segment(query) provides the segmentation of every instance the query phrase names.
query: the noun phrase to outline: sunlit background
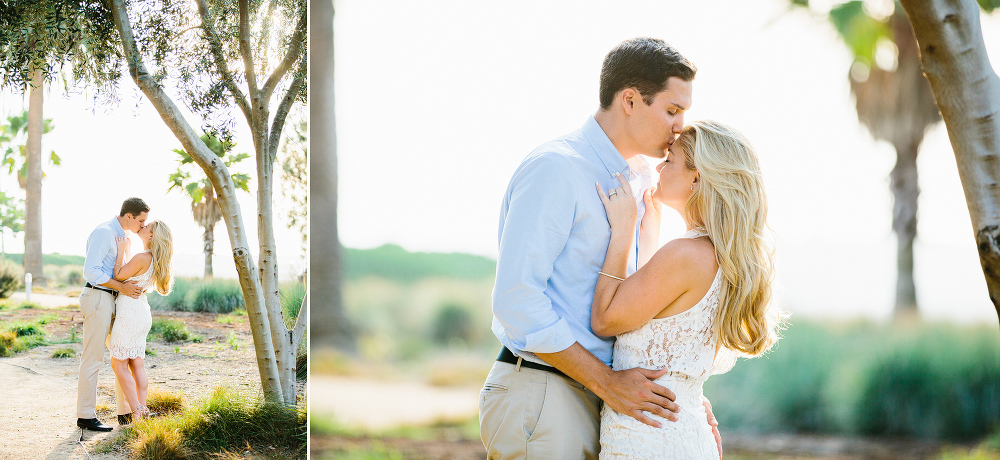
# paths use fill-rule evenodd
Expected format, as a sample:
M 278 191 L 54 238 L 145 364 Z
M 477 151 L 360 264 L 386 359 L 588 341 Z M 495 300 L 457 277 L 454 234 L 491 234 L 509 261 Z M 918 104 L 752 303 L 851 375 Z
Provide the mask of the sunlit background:
M 916 296 L 924 324 L 893 324 L 897 243 L 891 228 L 892 202 L 888 176 L 897 156 L 891 144 L 876 141 L 859 122 L 847 79 L 854 58 L 825 14 L 839 2 L 812 2 L 810 9 L 790 9 L 788 0 L 722 1 L 579 1 L 435 2 L 335 0 L 335 38 L 340 237 L 345 250 L 344 309 L 357 330 L 358 357 L 353 364 L 313 354 L 311 365 L 313 458 L 334 458 L 354 452 L 341 441 L 357 426 L 380 435 L 379 441 L 355 438 L 373 458 L 394 458 L 392 451 L 433 453 L 433 449 L 393 438 L 446 439 L 454 458 L 482 458 L 476 407 L 477 395 L 500 345 L 489 329 L 499 212 L 503 194 L 518 163 L 539 144 L 575 130 L 598 109 L 598 77 L 604 54 L 623 40 L 638 36 L 659 37 L 675 46 L 699 67 L 687 120 L 714 119 L 741 129 L 760 154 L 769 201 L 769 221 L 776 239 L 778 300 L 792 315 L 783 339 L 766 358 L 740 362 L 730 373 L 710 379 L 706 386 L 730 449 L 760 452 L 769 448 L 768 432 L 877 438 L 871 445 L 884 449 L 884 437 L 971 442 L 997 430 L 1000 419 L 1000 343 L 953 154 L 943 123 L 928 128 L 918 158 L 920 194 L 915 259 Z M 1000 14 L 982 16 L 983 37 L 992 56 L 1000 54 Z M 681 220 L 666 212 L 661 242 L 683 232 Z M 863 3 L 874 16 L 890 14 L 893 1 L 870 0 Z M 881 46 L 874 58 L 882 67 L 894 66 L 893 47 Z M 383 431 L 414 423 L 439 433 Z
M 597 109 L 598 75 L 603 56 L 618 42 L 636 36 L 662 37 L 699 66 L 688 120 L 711 118 L 737 127 L 753 142 L 762 160 L 770 206 L 769 221 L 776 235 L 780 297 L 793 314 L 814 317 L 887 319 L 891 315 L 895 290 L 895 238 L 891 230 L 891 197 L 887 178 L 896 156 L 889 143 L 875 142 L 856 117 L 847 77 L 853 57 L 826 19 L 788 8 L 788 1 L 720 2 L 564 2 L 387 1 L 337 1 L 335 27 L 341 242 L 349 248 L 371 248 L 392 242 L 410 251 L 464 252 L 496 258 L 499 206 L 508 181 L 517 165 L 536 145 L 578 128 Z M 970 220 L 944 124 L 929 129 L 918 156 L 921 189 L 914 268 L 919 306 L 924 317 L 965 322 L 996 321 L 976 253 Z M 1000 15 L 983 16 L 983 35 L 992 56 L 1000 52 Z M 679 220 L 670 215 L 662 241 L 682 232 Z
M 120 101 L 115 104 L 96 102 L 93 90 L 74 89 L 68 95 L 63 89 L 62 82 L 48 83 L 43 110 L 44 119 L 52 119 L 53 130 L 42 137 L 43 160 L 53 151 L 63 160 L 59 166 L 43 163 L 42 202 L 42 249 L 44 254 L 85 256 L 87 237 L 95 227 L 117 215 L 124 199 L 134 196 L 142 197 L 150 207 L 149 220 L 162 220 L 171 228 L 174 242 L 174 271 L 177 276 L 199 277 L 203 274 L 204 260 L 202 238 L 203 230 L 192 217 L 190 197 L 176 189 L 168 193 L 169 175 L 177 170 L 179 156 L 171 150 L 183 148 L 153 107 L 131 81 L 123 80 L 119 90 Z M 306 266 L 300 231 L 289 225 L 287 213 L 293 203 L 281 194 L 281 175 L 275 174 L 274 227 L 281 280 L 292 280 L 301 275 Z M 251 157 L 233 166 L 230 171 L 250 174 L 249 194 L 239 190 L 237 194 L 252 255 L 257 261 L 257 184 L 252 137 L 241 115 L 235 122 L 233 153 L 249 153 Z M 215 226 L 214 275 L 218 278 L 237 278 L 236 269 L 225 223 L 221 221 Z M 6 88 L 0 94 L 0 117 L 19 115 L 27 108 L 27 97 Z M 0 173 L 0 190 L 23 199 L 24 191 L 18 187 L 15 177 L 4 170 Z M 23 253 L 24 233 L 13 236 L 7 230 L 2 238 L 7 253 Z M 201 132 L 200 122 L 177 100 L 190 124 Z M 137 236 L 132 242 L 139 250 Z M 292 115 L 288 126 L 297 120 Z

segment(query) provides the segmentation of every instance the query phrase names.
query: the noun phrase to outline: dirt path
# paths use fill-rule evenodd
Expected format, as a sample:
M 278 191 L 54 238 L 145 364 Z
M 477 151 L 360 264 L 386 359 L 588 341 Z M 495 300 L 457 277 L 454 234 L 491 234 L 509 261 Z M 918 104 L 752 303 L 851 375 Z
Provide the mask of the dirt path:
M 88 459 L 87 450 L 93 460 L 124 459 L 121 455 L 98 455 L 93 453 L 93 448 L 110 434 L 83 431 L 75 427 L 76 412 L 77 374 L 82 343 L 41 346 L 9 358 L 0 358 L 0 425 L 4 431 L 0 435 L 0 460 L 62 459 Z M 183 395 L 187 403 L 208 395 L 219 385 L 229 385 L 238 390 L 256 390 L 260 385 L 254 358 L 250 333 L 247 322 L 227 324 L 218 323 L 214 314 L 153 311 L 154 318 L 168 317 L 184 322 L 191 331 L 203 337 L 203 343 L 166 343 L 159 341 L 147 343 L 147 349 L 154 351 L 156 356 L 147 356 L 145 361 L 151 387 Z M 0 312 L 0 321 L 29 321 L 40 315 L 54 315 L 59 317 L 45 325 L 49 341 L 68 340 L 74 327 L 78 335 L 82 329 L 82 316 L 78 310 L 20 309 Z M 115 428 L 114 435 L 119 430 L 115 410 L 113 374 L 107 352 L 99 375 L 98 398 L 98 417 Z M 53 350 L 64 347 L 72 348 L 78 355 L 74 358 L 50 358 Z
M 450 388 L 435 387 L 419 382 L 402 381 L 390 382 L 380 380 L 314 375 L 310 375 L 310 410 L 314 417 L 332 417 L 340 423 L 375 430 L 407 425 L 423 425 L 439 421 L 460 421 L 476 415 L 478 411 L 479 386 Z

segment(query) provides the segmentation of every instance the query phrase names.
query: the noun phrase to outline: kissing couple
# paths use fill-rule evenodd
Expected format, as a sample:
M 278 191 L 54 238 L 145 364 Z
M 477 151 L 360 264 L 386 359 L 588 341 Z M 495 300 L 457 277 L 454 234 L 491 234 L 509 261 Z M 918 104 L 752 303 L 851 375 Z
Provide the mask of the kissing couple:
M 739 356 L 759 356 L 775 344 L 782 313 L 772 306 L 773 252 L 765 236 L 767 205 L 757 154 L 744 136 L 731 127 L 709 120 L 684 125 L 684 113 L 690 108 L 696 67 L 665 41 L 639 37 L 619 44 L 606 55 L 600 75 L 600 108 L 579 130 L 536 148 L 517 168 L 505 193 L 500 214 L 497 273 L 493 296 L 493 330 L 503 347 L 484 384 L 479 400 L 481 436 L 489 459 L 718 459 L 723 455 L 718 425 L 701 387 L 710 375 L 727 372 Z M 658 245 L 663 204 L 679 213 L 688 227 L 684 236 Z M 641 155 L 664 160 L 656 166 L 657 180 Z
M 169 228 L 160 220 L 146 224 L 149 208 L 143 200 L 133 197 L 124 201 L 118 216 L 98 226 L 88 237 L 84 273 L 87 282 L 80 296 L 80 307 L 84 318 L 83 333 L 83 348 L 79 373 L 78 390 L 77 427 L 94 431 L 111 431 L 112 427 L 101 422 L 96 415 L 98 374 L 103 362 L 105 343 L 110 351 L 112 369 L 115 375 L 115 390 L 119 425 L 123 426 L 151 414 L 146 406 L 148 382 L 144 367 L 146 338 L 151 328 L 152 318 L 145 292 L 154 289 L 166 296 L 172 287 L 172 236 Z M 142 241 L 144 251 L 131 255 L 131 240 L 125 231 L 133 233 Z

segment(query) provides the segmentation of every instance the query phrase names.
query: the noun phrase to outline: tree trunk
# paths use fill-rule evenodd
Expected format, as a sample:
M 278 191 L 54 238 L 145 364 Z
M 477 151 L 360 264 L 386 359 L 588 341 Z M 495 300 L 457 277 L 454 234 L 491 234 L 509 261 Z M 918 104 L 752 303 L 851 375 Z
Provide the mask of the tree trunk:
M 913 275 L 914 265 L 913 247 L 917 229 L 917 207 L 919 192 L 916 158 L 919 143 L 896 146 L 896 163 L 890 174 L 890 186 L 893 196 L 893 229 L 897 236 L 897 280 L 894 316 L 898 320 L 912 319 L 919 316 Z
M 34 72 L 29 96 L 27 154 L 26 162 L 27 166 L 27 175 L 25 207 L 25 247 L 23 261 L 25 272 L 32 274 L 32 283 L 39 286 L 46 286 L 46 281 L 43 272 L 42 250 L 41 193 L 42 170 L 41 145 L 41 139 L 43 132 L 43 89 L 44 81 L 42 71 L 39 69 Z
M 203 228 L 205 228 L 203 235 L 203 244 L 205 260 L 204 263 L 204 279 L 209 280 L 213 278 L 213 259 L 212 261 L 214 250 L 214 230 L 215 222 L 213 222 Z
M 234 186 L 227 167 L 201 140 L 173 102 L 145 68 L 132 32 L 124 0 L 112 0 L 110 5 L 115 25 L 119 32 L 130 75 L 155 108 L 167 126 L 175 135 L 192 158 L 205 172 L 214 187 L 230 238 L 235 263 L 248 314 L 264 396 L 267 401 L 284 402 L 283 390 L 280 379 L 271 334 L 270 323 L 259 278 L 251 255 Z M 277 334 L 284 331 L 273 331 Z
M 938 107 L 944 120 L 954 152 L 970 215 L 990 298 L 1000 316 L 1000 80 L 990 64 L 981 29 L 979 5 L 973 0 L 902 0 L 919 45 L 922 67 L 930 83 Z
M 333 24 L 334 10 L 332 0 L 316 0 L 310 2 L 310 36 L 310 73 L 321 78 L 311 78 L 309 181 L 310 185 L 310 243 L 310 298 L 317 303 L 312 309 L 311 340 L 314 345 L 332 347 L 351 352 L 355 350 L 355 333 L 344 312 L 341 289 L 342 255 L 337 226 L 337 169 L 334 88 L 334 45 Z

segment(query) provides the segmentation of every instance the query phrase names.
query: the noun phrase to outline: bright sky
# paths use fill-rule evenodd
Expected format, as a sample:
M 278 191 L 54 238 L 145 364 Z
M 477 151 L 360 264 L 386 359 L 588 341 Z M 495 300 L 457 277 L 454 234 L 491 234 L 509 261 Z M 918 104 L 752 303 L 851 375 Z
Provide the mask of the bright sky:
M 896 157 L 890 145 L 875 142 L 857 120 L 846 77 L 852 58 L 828 22 L 801 11 L 786 14 L 787 1 L 535 1 L 477 2 L 442 0 L 432 2 L 335 0 L 337 120 L 340 179 L 340 234 L 344 246 L 366 248 L 393 242 L 413 251 L 467 252 L 496 257 L 498 214 L 502 196 L 516 166 L 536 145 L 577 129 L 597 109 L 598 77 L 603 56 L 621 40 L 643 35 L 666 39 L 699 67 L 689 120 L 712 118 L 737 127 L 752 141 L 761 157 L 769 195 L 770 219 L 778 244 L 778 282 L 784 302 L 793 313 L 805 316 L 889 318 L 895 290 L 895 238 L 891 230 L 891 199 L 887 177 Z M 915 260 L 919 302 L 926 317 L 996 322 L 997 316 L 988 297 L 959 178 L 943 124 L 928 131 L 919 158 L 921 196 Z M 984 35 L 991 57 L 1000 54 L 1000 16 L 983 18 Z M 683 231 L 680 220 L 670 215 L 663 233 L 676 236 Z
M 121 83 L 121 102 L 114 107 L 98 105 L 91 101 L 93 94 L 78 92 L 66 98 L 60 86 L 47 93 L 43 109 L 44 117 L 53 119 L 54 129 L 43 137 L 43 157 L 53 150 L 63 159 L 60 166 L 43 165 L 44 173 L 42 205 L 43 252 L 85 256 L 87 235 L 99 224 L 116 216 L 124 199 L 133 196 L 143 198 L 151 208 L 150 220 L 163 220 L 172 229 L 174 244 L 174 271 L 178 276 L 199 276 L 203 274 L 202 230 L 191 216 L 189 197 L 176 190 L 167 193 L 169 175 L 176 170 L 178 156 L 171 151 L 182 146 L 134 84 L 126 78 Z M 230 172 L 245 172 L 254 178 L 249 185 L 251 193 L 238 192 L 240 206 L 254 262 L 258 263 L 256 190 L 257 186 L 252 140 L 242 114 L 234 107 L 237 117 L 236 146 L 233 152 L 246 152 L 252 157 L 235 165 Z M 285 216 L 290 205 L 280 194 L 280 176 L 276 174 L 274 212 L 280 280 L 292 279 L 303 272 L 306 262 L 300 246 L 300 234 L 288 226 Z M 216 278 L 237 278 L 231 246 L 224 222 L 220 221 L 215 228 L 214 274 Z M 0 94 L 0 116 L 18 114 L 27 107 L 27 98 L 4 89 Z M 25 197 L 13 176 L 4 172 L 0 177 L 0 190 Z M 7 252 L 23 253 L 23 232 L 15 240 L 7 231 L 4 240 Z M 188 112 L 187 120 L 198 130 L 203 124 Z M 133 243 L 139 248 L 137 236 Z M 182 106 L 174 93 L 175 102 Z

